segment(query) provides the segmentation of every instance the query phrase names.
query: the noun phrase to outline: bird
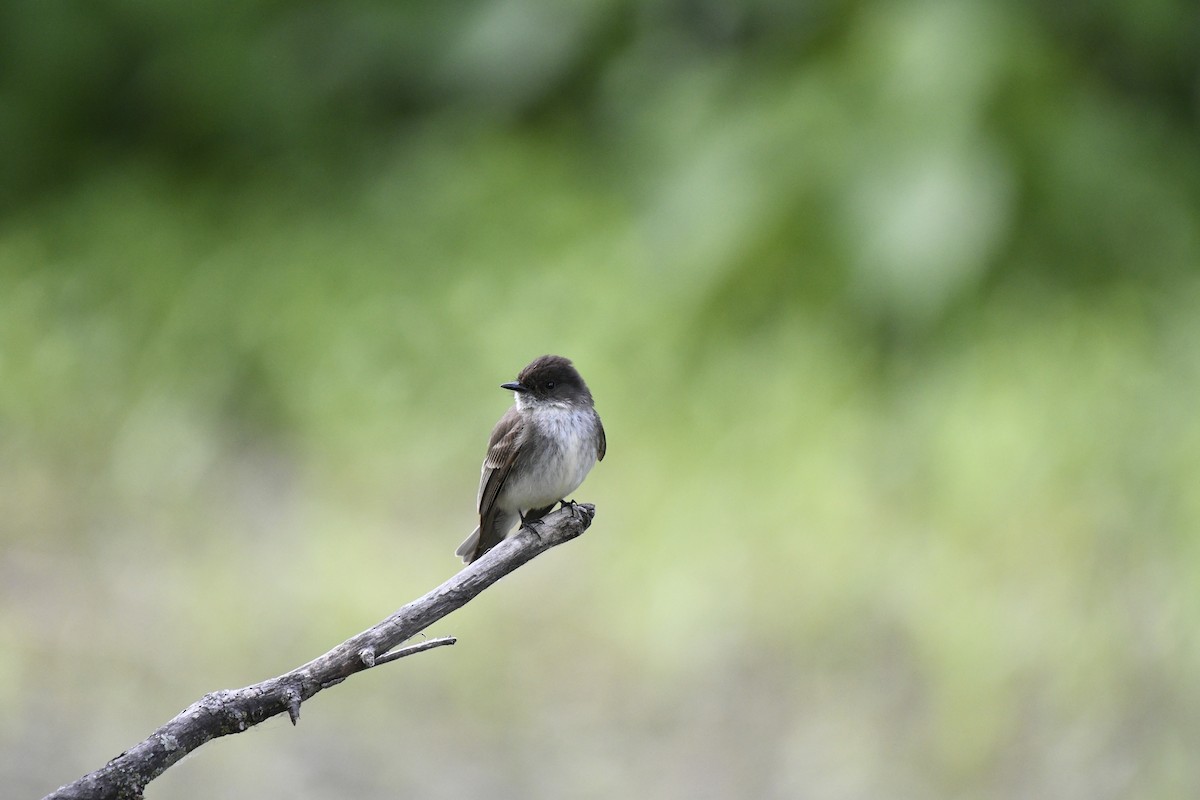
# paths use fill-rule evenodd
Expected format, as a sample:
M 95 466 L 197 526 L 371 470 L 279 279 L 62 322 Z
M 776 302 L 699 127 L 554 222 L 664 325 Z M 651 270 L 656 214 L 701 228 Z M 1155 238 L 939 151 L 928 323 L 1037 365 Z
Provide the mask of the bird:
M 582 377 L 569 359 L 556 355 L 543 355 L 530 362 L 518 375 L 517 380 L 500 386 L 514 393 L 514 403 L 492 429 L 482 469 L 477 499 L 479 524 L 455 552 L 468 565 L 502 542 L 519 519 L 522 524 L 541 518 L 581 484 L 594 465 L 606 456 L 606 435 L 591 394 Z

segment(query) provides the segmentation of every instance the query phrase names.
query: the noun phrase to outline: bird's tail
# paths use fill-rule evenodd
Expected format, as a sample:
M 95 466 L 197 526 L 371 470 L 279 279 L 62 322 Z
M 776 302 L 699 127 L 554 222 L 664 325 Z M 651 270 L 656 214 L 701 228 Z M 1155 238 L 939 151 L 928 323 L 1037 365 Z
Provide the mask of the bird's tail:
M 481 527 L 477 527 L 457 549 L 455 554 L 463 558 L 464 563 L 470 564 L 503 540 L 519 518 L 515 512 L 503 512 L 496 509 L 482 521 L 486 529 L 481 535 Z
M 458 556 L 463 558 L 464 563 L 471 563 L 475 556 L 475 552 L 478 547 L 480 535 L 480 528 L 477 526 L 474 530 L 462 543 L 457 549 L 455 553 Z

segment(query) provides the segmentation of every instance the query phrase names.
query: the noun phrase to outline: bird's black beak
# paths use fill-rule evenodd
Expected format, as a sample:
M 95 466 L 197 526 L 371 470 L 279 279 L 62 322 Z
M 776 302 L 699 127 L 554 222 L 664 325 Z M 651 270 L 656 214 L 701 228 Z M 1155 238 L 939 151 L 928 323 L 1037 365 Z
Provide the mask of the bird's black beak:
M 510 383 L 501 384 L 500 388 L 522 393 L 529 391 L 524 385 L 519 382 L 508 382 Z

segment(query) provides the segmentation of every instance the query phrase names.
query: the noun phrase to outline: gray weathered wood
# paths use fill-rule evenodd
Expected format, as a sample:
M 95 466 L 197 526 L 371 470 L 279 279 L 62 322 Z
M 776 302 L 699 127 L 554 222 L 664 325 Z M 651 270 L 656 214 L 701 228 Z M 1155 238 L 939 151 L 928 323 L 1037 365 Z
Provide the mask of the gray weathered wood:
M 596 510 L 589 504 L 569 505 L 520 530 L 440 586 L 404 606 L 377 625 L 349 639 L 323 655 L 287 673 L 241 689 L 216 691 L 205 695 L 140 742 L 96 770 L 48 795 L 44 800 L 123 800 L 141 798 L 146 784 L 201 745 L 220 736 L 238 733 L 286 711 L 295 725 L 302 703 L 324 689 L 336 685 L 355 673 L 437 646 L 454 644 L 454 637 L 433 639 L 398 649 L 399 645 L 463 605 L 504 576 L 550 548 L 581 535 L 590 525 Z

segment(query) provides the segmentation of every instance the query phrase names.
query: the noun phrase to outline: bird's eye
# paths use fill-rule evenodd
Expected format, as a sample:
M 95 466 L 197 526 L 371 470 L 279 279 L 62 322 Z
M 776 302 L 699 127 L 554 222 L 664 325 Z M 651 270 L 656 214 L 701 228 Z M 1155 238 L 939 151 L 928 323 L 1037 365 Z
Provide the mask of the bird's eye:
M 545 385 L 546 391 L 552 391 L 556 385 L 554 381 L 548 381 Z

